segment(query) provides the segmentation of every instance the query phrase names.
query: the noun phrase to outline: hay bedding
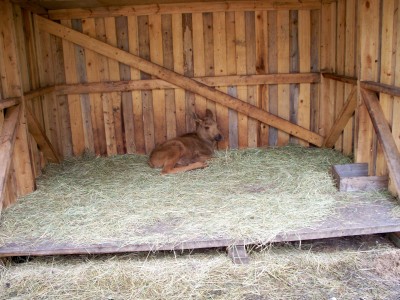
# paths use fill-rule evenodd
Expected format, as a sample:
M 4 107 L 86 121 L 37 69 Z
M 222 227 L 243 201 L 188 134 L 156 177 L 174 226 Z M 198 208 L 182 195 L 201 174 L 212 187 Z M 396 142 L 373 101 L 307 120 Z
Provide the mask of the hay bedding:
M 149 243 L 158 244 L 197 240 L 226 238 L 241 239 L 258 242 L 266 242 L 279 233 L 310 226 L 328 216 L 338 205 L 338 201 L 344 201 L 337 191 L 328 171 L 332 164 L 348 163 L 350 159 L 332 150 L 291 146 L 279 148 L 219 151 L 208 168 L 175 175 L 160 176 L 159 171 L 147 167 L 147 157 L 142 155 L 129 155 L 106 158 L 86 157 L 68 160 L 60 165 L 49 165 L 38 182 L 38 190 L 22 199 L 2 215 L 0 231 L 0 245 L 11 242 L 31 242 L 50 241 L 58 243 L 89 244 L 119 241 L 123 243 Z
M 172 253 L 141 255 L 86 257 L 58 257 L 36 258 L 24 263 L 9 263 L 0 269 L 0 299 L 164 299 L 237 299 L 256 300 L 267 299 L 271 300 L 338 299 L 391 300 L 400 299 L 400 268 L 395 262 L 400 260 L 400 250 L 396 249 L 381 238 L 372 236 L 367 238 L 351 238 L 351 246 L 339 249 L 332 249 L 326 242 L 297 245 L 274 245 L 260 252 L 252 252 L 249 265 L 234 266 L 223 252 L 220 256 L 214 251 L 181 256 Z

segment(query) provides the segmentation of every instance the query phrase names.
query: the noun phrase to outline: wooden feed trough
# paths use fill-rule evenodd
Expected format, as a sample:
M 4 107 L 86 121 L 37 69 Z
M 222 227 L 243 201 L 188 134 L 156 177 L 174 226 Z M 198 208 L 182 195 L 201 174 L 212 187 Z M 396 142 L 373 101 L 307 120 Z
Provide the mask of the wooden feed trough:
M 102 156 L 129 154 L 148 154 L 157 143 L 195 129 L 195 125 L 190 116 L 195 112 L 202 115 L 207 108 L 213 110 L 225 140 L 219 143 L 219 149 L 251 148 L 269 146 L 284 146 L 292 143 L 304 146 L 334 148 L 346 155 L 353 155 L 355 163 L 368 163 L 368 176 L 389 176 L 389 192 L 398 197 L 400 186 L 400 51 L 396 51 L 400 44 L 400 2 L 391 0 L 230 1 L 123 1 L 119 7 L 112 1 L 50 1 L 5 0 L 0 2 L 0 206 L 4 211 L 21 196 L 34 192 L 37 179 L 49 162 L 59 163 L 70 157 L 78 157 L 86 153 Z M 284 241 L 400 231 L 400 220 L 389 213 L 396 205 L 387 200 L 375 205 L 367 206 L 355 203 L 337 210 L 335 214 L 311 229 L 306 227 L 277 235 L 272 241 Z M 229 246 L 237 242 L 230 239 L 188 241 L 156 247 L 151 244 L 104 244 L 73 246 L 66 244 L 15 245 L 0 248 L 2 256 L 140 251 Z M 238 245 L 230 255 L 241 257 Z

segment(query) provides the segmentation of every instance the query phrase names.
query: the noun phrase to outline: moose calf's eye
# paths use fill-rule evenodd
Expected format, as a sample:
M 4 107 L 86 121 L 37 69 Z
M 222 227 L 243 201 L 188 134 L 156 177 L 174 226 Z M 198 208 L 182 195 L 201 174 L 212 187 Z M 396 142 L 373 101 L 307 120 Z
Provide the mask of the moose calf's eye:
M 210 127 L 208 126 L 203 127 L 207 130 L 209 130 Z

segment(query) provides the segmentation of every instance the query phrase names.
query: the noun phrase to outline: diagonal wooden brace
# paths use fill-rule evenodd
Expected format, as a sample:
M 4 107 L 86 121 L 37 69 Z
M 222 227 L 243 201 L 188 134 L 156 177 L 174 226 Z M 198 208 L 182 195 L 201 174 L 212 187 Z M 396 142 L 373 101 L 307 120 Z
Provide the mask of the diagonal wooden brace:
M 41 151 L 43 151 L 45 157 L 50 161 L 54 163 L 60 163 L 60 159 L 56 151 L 50 141 L 47 137 L 39 122 L 32 113 L 28 107 L 26 107 L 26 114 L 28 125 L 29 132 L 31 133 L 39 147 Z
M 36 16 L 36 21 L 40 30 L 44 31 L 76 44 L 110 58 L 162 79 L 179 87 L 204 97 L 215 102 L 230 108 L 262 122 L 315 145 L 322 146 L 323 141 L 323 137 L 313 132 L 263 110 L 258 107 L 242 101 L 205 84 L 199 82 L 158 65 L 103 42 L 74 30 L 44 18 Z
M 22 110 L 20 105 L 7 109 L 2 130 L 0 134 L 0 198 L 0 213 L 2 208 L 3 202 L 5 195 L 6 184 L 9 176 L 10 167 L 12 162 L 12 156 L 20 120 Z
M 383 149 L 384 156 L 387 162 L 390 175 L 394 185 L 398 197 L 400 197 L 400 154 L 393 137 L 388 123 L 381 108 L 378 97 L 375 93 L 362 88 L 361 89 L 361 94 L 369 114 L 379 141 Z

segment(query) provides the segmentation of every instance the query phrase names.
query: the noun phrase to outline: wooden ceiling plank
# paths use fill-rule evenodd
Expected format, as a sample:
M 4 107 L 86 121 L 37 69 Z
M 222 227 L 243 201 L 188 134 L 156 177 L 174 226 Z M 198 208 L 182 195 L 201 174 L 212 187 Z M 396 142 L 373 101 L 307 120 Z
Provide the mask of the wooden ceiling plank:
M 236 11 L 255 10 L 259 11 L 266 10 L 294 10 L 305 9 L 309 10 L 316 9 L 320 9 L 321 5 L 320 1 L 312 0 L 301 1 L 293 0 L 285 1 L 230 1 L 208 2 L 162 3 L 167 1 L 158 1 L 155 3 L 139 5 L 121 6 L 109 6 L 85 8 L 81 8 L 78 1 L 76 7 L 77 8 L 49 10 L 49 18 L 56 20 L 77 18 L 108 17 L 139 15 L 161 14 L 184 13 L 193 13 L 227 11 Z

